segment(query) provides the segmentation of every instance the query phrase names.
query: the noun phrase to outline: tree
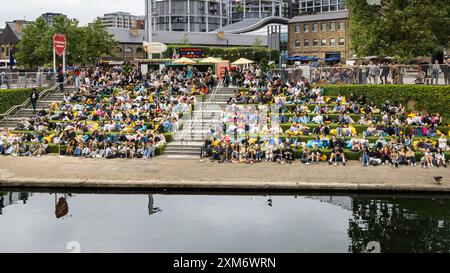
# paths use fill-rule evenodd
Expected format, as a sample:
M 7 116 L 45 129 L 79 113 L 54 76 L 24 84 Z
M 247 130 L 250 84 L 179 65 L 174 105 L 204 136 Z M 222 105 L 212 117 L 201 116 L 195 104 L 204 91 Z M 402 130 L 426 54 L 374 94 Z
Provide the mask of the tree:
M 256 37 L 254 41 L 253 46 L 258 47 L 264 46 L 263 45 L 263 44 L 262 40 L 258 37 Z
M 84 64 L 93 63 L 96 59 L 109 54 L 116 43 L 112 35 L 108 33 L 103 25 L 98 19 L 93 23 L 83 27 L 79 27 L 77 19 L 69 19 L 62 16 L 54 17 L 53 25 L 50 25 L 41 17 L 29 25 L 24 30 L 21 41 L 18 43 L 16 57 L 19 63 L 25 66 L 30 67 L 41 66 L 45 64 L 52 63 L 53 57 L 53 34 L 58 33 L 65 34 L 67 39 L 66 58 L 67 64 Z
M 373 6 L 368 4 L 367 1 L 355 0 L 347 0 L 346 2 L 350 11 L 350 25 L 351 47 L 359 56 L 364 56 L 375 55 L 383 57 L 388 56 L 395 56 L 405 60 L 418 56 L 424 56 L 429 55 L 439 48 L 449 46 L 450 44 L 450 6 L 448 1 L 436 0 L 381 0 L 381 6 Z
M 50 28 L 46 21 L 42 18 L 38 18 L 35 22 L 29 25 L 23 30 L 23 34 L 22 38 L 18 44 L 16 48 L 16 52 L 15 56 L 19 63 L 32 67 L 35 67 L 48 62 L 49 56 L 48 56 L 51 52 L 49 54 L 47 47 L 50 46 L 51 51 L 51 45 L 52 44 L 48 45 L 48 40 L 46 37 L 48 34 Z
M 180 44 L 186 45 L 190 44 L 190 42 L 188 34 L 186 34 L 188 33 L 184 34 L 183 39 L 180 40 Z
M 107 32 L 101 20 L 97 18 L 94 22 L 83 28 L 83 33 L 84 39 L 82 40 L 86 43 L 82 46 L 83 52 L 82 56 L 83 58 L 83 63 L 91 63 L 95 60 L 103 56 L 108 56 L 113 48 L 116 46 L 116 42 L 113 37 L 113 35 Z

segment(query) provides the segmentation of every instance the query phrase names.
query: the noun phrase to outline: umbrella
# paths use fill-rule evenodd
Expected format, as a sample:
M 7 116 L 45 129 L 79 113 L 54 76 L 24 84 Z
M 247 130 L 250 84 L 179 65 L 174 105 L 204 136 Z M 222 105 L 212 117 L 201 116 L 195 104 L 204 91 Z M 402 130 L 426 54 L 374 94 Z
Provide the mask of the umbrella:
M 200 63 L 219 63 L 222 61 L 216 58 L 210 57 L 209 57 L 208 58 L 201 60 Z
M 185 65 L 196 64 L 196 62 L 190 59 L 184 57 L 182 58 L 181 58 L 172 62 L 175 64 L 181 64 Z
M 238 60 L 235 62 L 231 64 L 235 65 L 244 65 L 253 63 L 255 62 L 244 58 L 242 58 Z

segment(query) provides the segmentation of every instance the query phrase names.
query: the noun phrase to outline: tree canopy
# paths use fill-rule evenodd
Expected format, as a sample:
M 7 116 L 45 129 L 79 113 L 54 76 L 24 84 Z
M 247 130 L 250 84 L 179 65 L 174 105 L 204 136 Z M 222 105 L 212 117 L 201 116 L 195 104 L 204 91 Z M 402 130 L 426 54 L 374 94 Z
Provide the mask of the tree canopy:
M 450 0 L 381 0 L 381 6 L 371 6 L 364 0 L 345 0 L 350 10 L 350 24 L 351 46 L 358 56 L 368 56 L 372 55 L 383 56 L 394 56 L 406 60 L 418 56 L 427 56 L 440 49 L 450 46 Z
M 69 19 L 62 16 L 54 17 L 54 22 L 50 25 L 41 17 L 34 22 L 28 25 L 24 30 L 22 38 L 17 46 L 16 58 L 19 63 L 28 67 L 36 67 L 51 63 L 53 59 L 53 34 L 58 33 L 65 34 L 67 39 L 66 60 L 66 64 L 87 64 L 92 63 L 102 56 L 109 55 L 116 42 L 111 34 L 106 31 L 104 26 L 99 19 L 87 26 L 79 27 L 77 19 Z

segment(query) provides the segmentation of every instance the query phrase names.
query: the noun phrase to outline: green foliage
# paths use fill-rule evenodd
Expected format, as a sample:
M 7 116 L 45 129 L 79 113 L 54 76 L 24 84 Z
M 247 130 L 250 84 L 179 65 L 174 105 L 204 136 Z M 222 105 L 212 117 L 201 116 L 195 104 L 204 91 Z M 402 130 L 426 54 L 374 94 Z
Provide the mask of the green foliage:
M 257 47 L 261 47 L 263 45 L 262 40 L 258 37 L 257 37 L 254 42 L 253 46 Z
M 12 107 L 16 105 L 22 104 L 23 102 L 27 100 L 30 95 L 31 91 L 31 89 L 2 89 L 4 90 L 0 90 L 0 113 L 4 113 L 10 109 Z M 40 88 L 42 89 L 38 89 L 38 93 L 44 89 Z
M 55 33 L 66 34 L 67 43 L 66 56 L 66 60 L 67 64 L 86 64 L 93 63 L 96 59 L 109 54 L 116 43 L 112 35 L 108 33 L 99 19 L 87 26 L 79 27 L 77 19 L 70 19 L 60 16 L 54 18 L 53 25 L 48 25 L 45 20 L 41 17 L 26 27 L 21 40 L 18 44 L 16 56 L 18 63 L 30 68 L 52 63 L 53 57 L 53 36 Z
M 358 96 L 362 94 L 366 96 L 368 102 L 373 102 L 377 104 L 382 104 L 387 100 L 392 102 L 396 101 L 406 106 L 411 102 L 415 102 L 414 109 L 408 109 L 411 110 L 426 110 L 430 112 L 439 112 L 440 114 L 448 119 L 450 115 L 449 107 L 450 103 L 450 86 L 422 85 L 331 85 L 325 87 L 325 94 L 331 96 L 335 96 L 341 93 L 348 97 L 352 91 Z
M 278 60 L 280 54 L 278 50 L 273 49 L 269 50 L 264 47 L 209 47 L 205 46 L 185 45 L 169 45 L 167 51 L 163 53 L 163 58 L 172 58 L 173 50 L 176 49 L 178 54 L 178 48 L 187 47 L 203 48 L 203 57 L 216 57 L 221 58 L 226 60 L 230 60 L 230 62 L 234 62 L 240 58 L 246 58 L 254 61 L 260 63 L 263 58 L 268 58 L 270 53 L 271 60 Z
M 398 57 L 401 61 L 406 61 L 418 56 L 427 56 L 440 47 L 445 47 L 450 45 L 450 6 L 449 1 L 435 0 L 422 0 L 418 1 L 404 0 L 382 0 L 381 7 L 367 5 L 367 1 L 355 0 L 347 0 L 346 3 L 351 11 L 350 22 L 350 26 L 351 46 L 359 56 L 368 56 L 372 55 L 383 56 L 391 56 Z
M 181 39 L 180 42 L 182 44 L 189 44 L 190 42 L 188 34 L 186 34 L 188 33 L 184 34 L 182 41 Z
M 260 62 L 262 70 L 265 71 L 267 71 L 269 67 L 269 64 L 268 66 L 269 60 L 268 62 L 267 58 L 262 58 Z

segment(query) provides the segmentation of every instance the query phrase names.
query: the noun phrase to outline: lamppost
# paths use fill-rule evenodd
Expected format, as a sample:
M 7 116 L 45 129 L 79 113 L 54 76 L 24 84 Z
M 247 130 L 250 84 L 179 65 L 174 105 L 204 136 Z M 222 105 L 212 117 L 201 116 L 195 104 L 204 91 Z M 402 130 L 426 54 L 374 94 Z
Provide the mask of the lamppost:
M 146 19 L 146 29 L 147 41 L 150 45 L 152 42 L 152 1 L 154 0 L 145 0 Z M 152 55 L 149 51 L 148 56 L 149 57 L 147 58 L 152 59 Z

